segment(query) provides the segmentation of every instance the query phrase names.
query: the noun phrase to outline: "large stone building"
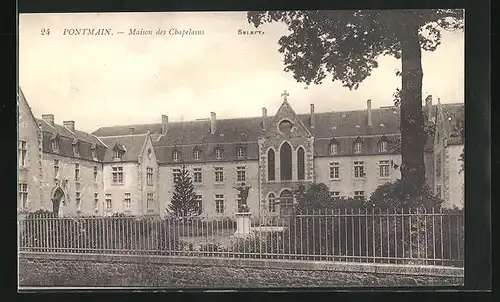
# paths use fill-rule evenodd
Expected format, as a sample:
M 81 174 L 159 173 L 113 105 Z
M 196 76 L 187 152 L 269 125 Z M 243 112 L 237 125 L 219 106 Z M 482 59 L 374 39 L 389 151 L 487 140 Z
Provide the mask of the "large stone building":
M 45 115 L 39 121 L 43 139 L 42 172 L 41 188 L 42 196 L 41 207 L 65 213 L 107 215 L 118 212 L 137 215 L 152 214 L 164 215 L 173 194 L 174 179 L 184 164 L 191 173 L 198 197 L 207 216 L 231 216 L 238 210 L 238 193 L 235 187 L 243 183 L 251 187 L 247 201 L 253 215 L 278 215 L 293 203 L 293 191 L 299 184 L 324 183 L 329 187 L 332 195 L 366 198 L 380 185 L 400 178 L 399 170 L 391 167 L 401 163 L 401 157 L 389 144 L 399 137 L 399 110 L 391 106 L 372 110 L 370 100 L 365 110 L 315 113 L 313 104 L 308 114 L 296 114 L 285 96 L 285 100 L 273 116 L 267 114 L 267 109 L 263 108 L 261 117 L 217 120 L 215 112 L 208 119 L 183 122 L 169 122 L 167 115 L 162 115 L 160 123 L 152 124 L 103 127 L 90 134 L 76 130 L 74 121 L 64 121 L 62 126 L 55 124 L 53 115 Z M 438 126 L 436 138 L 429 140 L 426 150 L 425 159 L 428 184 L 436 191 L 441 190 L 443 198 L 450 204 L 463 205 L 463 197 L 453 189 L 463 183 L 463 175 L 458 174 L 459 163 L 452 158 L 460 147 L 461 141 L 452 137 L 449 116 L 450 108 L 463 108 L 460 104 L 432 106 L 432 100 L 428 97 L 425 108 L 427 121 Z M 442 174 L 437 175 L 436 152 L 445 158 Z

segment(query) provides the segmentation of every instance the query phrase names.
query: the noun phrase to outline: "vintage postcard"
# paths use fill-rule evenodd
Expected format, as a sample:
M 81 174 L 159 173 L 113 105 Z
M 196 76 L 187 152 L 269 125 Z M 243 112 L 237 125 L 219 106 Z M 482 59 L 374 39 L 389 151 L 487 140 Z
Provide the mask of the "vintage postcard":
M 19 15 L 18 186 L 19 289 L 159 288 L 166 289 L 263 289 L 428 286 L 462 286 L 464 281 L 464 10 L 433 10 L 405 11 L 325 11 L 23 14 Z

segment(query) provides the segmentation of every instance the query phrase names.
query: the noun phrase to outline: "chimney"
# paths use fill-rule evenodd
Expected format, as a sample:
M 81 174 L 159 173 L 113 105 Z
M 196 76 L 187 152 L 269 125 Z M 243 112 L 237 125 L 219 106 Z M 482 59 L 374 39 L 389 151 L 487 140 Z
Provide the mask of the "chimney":
M 63 121 L 63 126 L 65 127 L 72 132 L 76 131 L 75 130 L 75 122 L 73 121 Z
M 314 108 L 315 110 L 314 104 L 310 104 L 310 127 L 313 128 L 315 127 L 315 115 Z
M 166 115 L 161 115 L 162 121 L 162 126 L 161 130 L 162 135 L 165 135 L 167 133 L 168 129 L 168 116 Z
M 367 100 L 367 114 L 368 118 L 367 123 L 368 127 L 371 127 L 372 125 L 372 115 L 371 104 L 371 100 Z
M 43 114 L 42 117 L 43 121 L 44 121 L 51 125 L 52 126 L 54 126 L 54 115 L 52 114 Z
M 430 121 L 431 120 L 432 100 L 432 95 L 430 95 L 426 97 L 425 102 L 425 110 L 427 115 L 427 119 Z
M 216 114 L 213 112 L 211 112 L 210 124 L 210 128 L 211 134 L 215 134 L 216 130 Z
M 264 106 L 262 109 L 262 127 L 264 131 L 267 129 L 267 110 Z
M 134 127 L 129 127 L 129 134 L 134 134 L 135 132 L 135 131 Z M 149 132 L 149 129 L 148 130 Z

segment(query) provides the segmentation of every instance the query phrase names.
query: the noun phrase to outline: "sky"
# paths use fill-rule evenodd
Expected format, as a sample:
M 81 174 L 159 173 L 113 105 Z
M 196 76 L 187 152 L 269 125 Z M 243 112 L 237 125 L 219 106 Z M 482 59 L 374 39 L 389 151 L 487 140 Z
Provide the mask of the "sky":
M 19 84 L 36 117 L 46 114 L 54 114 L 56 123 L 74 119 L 76 129 L 91 132 L 102 126 L 160 123 L 162 114 L 168 115 L 171 122 L 210 117 L 210 112 L 216 112 L 217 119 L 260 116 L 264 106 L 272 116 L 283 101 L 281 95 L 285 89 L 289 94 L 288 101 L 297 113 L 308 113 L 310 104 L 314 104 L 316 112 L 366 109 L 366 100 L 372 99 L 372 108 L 392 105 L 392 95 L 401 82 L 394 72 L 402 67 L 400 61 L 390 57 L 379 57 L 379 65 L 357 90 L 350 90 L 328 78 L 320 85 L 312 85 L 306 89 L 305 84 L 295 82 L 292 73 L 284 72 L 283 55 L 278 52 L 278 39 L 287 33 L 286 25 L 279 23 L 266 24 L 258 28 L 265 33 L 261 35 L 238 35 L 238 30 L 256 30 L 247 21 L 245 12 L 207 12 L 187 13 L 110 13 L 76 14 L 21 14 L 19 18 Z M 443 31 L 441 44 L 435 52 L 422 52 L 424 98 L 431 93 L 435 103 L 439 97 L 442 103 L 464 102 L 464 33 Z M 114 35 L 68 35 L 69 29 L 110 28 Z M 128 35 L 130 29 L 149 30 L 166 29 L 167 35 Z M 170 29 L 203 31 L 203 35 L 168 35 Z M 42 36 L 41 31 L 47 29 L 50 34 Z

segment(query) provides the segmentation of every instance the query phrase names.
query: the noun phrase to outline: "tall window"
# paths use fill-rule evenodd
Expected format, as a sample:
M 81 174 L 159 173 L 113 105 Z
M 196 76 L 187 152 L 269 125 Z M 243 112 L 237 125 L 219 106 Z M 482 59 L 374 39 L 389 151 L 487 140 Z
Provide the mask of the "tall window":
M 436 189 L 436 193 L 437 197 L 442 198 L 442 189 L 441 185 L 437 185 Z
M 215 194 L 215 199 L 216 213 L 222 214 L 223 212 L 224 214 L 224 195 L 222 194 Z
M 271 212 L 276 212 L 276 199 L 274 193 L 270 193 L 268 196 L 268 211 Z
M 281 180 L 292 180 L 292 151 L 291 147 L 289 143 L 285 142 L 281 147 L 280 152 L 280 162 Z
M 355 154 L 359 154 L 362 153 L 362 142 L 356 142 L 354 145 L 354 152 Z
M 275 153 L 273 149 L 269 149 L 268 154 L 268 181 L 274 181 L 275 179 Z
M 389 176 L 389 168 L 390 164 L 389 160 L 382 160 L 380 161 L 379 162 L 379 176 L 382 178 L 388 178 Z
M 97 182 L 98 174 L 98 168 L 99 167 L 95 166 L 93 168 L 93 178 L 94 182 Z
M 337 155 L 338 153 L 338 143 L 336 142 L 332 142 L 329 146 L 329 154 L 332 155 Z
M 177 183 L 178 180 L 180 175 L 180 169 L 177 168 L 172 170 L 173 180 L 174 183 Z
M 339 162 L 331 162 L 330 164 L 329 171 L 329 175 L 330 179 L 334 179 L 335 180 L 339 179 Z
M 28 184 L 26 183 L 20 183 L 19 186 L 19 196 L 20 204 L 22 209 L 25 210 L 27 209 L 28 191 Z
M 194 168 L 193 171 L 193 182 L 196 183 L 202 183 L 202 169 L 200 168 Z
M 237 150 L 237 155 L 238 159 L 243 159 L 245 156 L 245 152 L 244 148 L 240 147 Z
M 241 182 L 246 181 L 246 168 L 243 166 L 238 166 L 237 169 L 237 182 Z
M 94 193 L 94 211 L 96 211 L 97 212 L 99 208 L 99 204 L 98 193 Z
M 19 143 L 19 164 L 21 167 L 25 167 L 26 165 L 27 146 L 27 142 L 22 140 L 20 140 Z
M 131 206 L 131 193 L 125 193 L 124 204 L 126 210 L 130 210 Z
M 202 195 L 197 194 L 195 197 L 195 201 L 196 199 L 198 206 L 198 210 L 199 208 L 201 213 L 203 210 Z
M 59 160 L 54 160 L 54 177 L 57 178 L 59 174 Z
M 80 211 L 81 209 L 81 194 L 80 192 L 76 192 L 75 200 L 76 202 L 77 211 Z
M 75 181 L 79 181 L 80 179 L 80 168 L 79 163 L 75 163 Z
M 298 180 L 304 180 L 305 178 L 305 160 L 304 149 L 301 147 L 300 147 L 297 152 L 297 162 Z
M 354 191 L 354 198 L 356 199 L 363 200 L 365 197 L 364 191 Z
M 106 206 L 106 210 L 111 210 L 112 208 L 112 201 L 111 194 L 106 194 L 105 197 Z
M 224 181 L 223 168 L 224 167 L 215 167 L 215 182 L 222 182 Z
M 354 177 L 357 178 L 361 178 L 365 177 L 364 166 L 364 162 L 362 161 L 355 161 L 354 164 Z
M 147 193 L 147 208 L 148 210 L 152 210 L 154 205 L 154 197 L 153 193 Z
M 123 184 L 123 167 L 119 166 L 120 167 L 112 167 L 112 175 L 113 183 L 116 184 Z
M 223 158 L 223 150 L 219 148 L 215 149 L 215 156 L 217 160 L 222 160 Z
M 436 176 L 439 177 L 441 176 L 441 167 L 442 165 L 441 160 L 441 156 L 439 153 L 436 158 Z
M 147 171 L 147 185 L 153 185 L 153 168 L 149 168 L 148 166 Z
M 174 151 L 173 154 L 173 160 L 174 162 L 178 162 L 180 158 L 180 152 L 178 151 Z
M 388 148 L 388 144 L 387 141 L 380 141 L 378 147 L 378 152 L 383 153 L 387 152 Z
M 193 154 L 194 159 L 196 160 L 200 160 L 201 156 L 201 151 L 197 150 L 195 150 Z

